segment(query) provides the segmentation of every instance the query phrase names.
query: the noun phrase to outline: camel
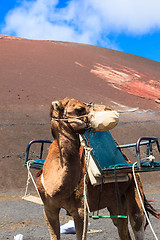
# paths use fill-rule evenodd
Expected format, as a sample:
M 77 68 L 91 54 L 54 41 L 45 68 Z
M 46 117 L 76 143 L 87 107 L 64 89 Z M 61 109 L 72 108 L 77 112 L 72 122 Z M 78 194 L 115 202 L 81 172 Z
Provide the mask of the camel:
M 59 213 L 61 208 L 66 209 L 67 213 L 72 216 L 75 224 L 76 236 L 77 240 L 86 239 L 87 235 L 86 232 L 88 224 L 85 225 L 85 232 L 84 229 L 84 176 L 86 171 L 86 167 L 84 158 L 84 154 L 80 153 L 80 143 L 79 134 L 83 134 L 88 129 L 93 127 L 92 120 L 90 114 L 93 109 L 97 112 L 102 111 L 113 114 L 113 119 L 112 124 L 108 124 L 108 130 L 116 126 L 118 122 L 116 112 L 107 107 L 102 105 L 93 105 L 84 103 L 74 99 L 65 98 L 65 99 L 53 102 L 50 109 L 51 125 L 51 131 L 55 141 L 50 146 L 47 157 L 44 163 L 43 168 L 40 172 L 36 183 L 41 197 L 44 204 L 44 213 L 48 226 L 51 240 L 60 240 L 60 230 Z M 121 213 L 117 212 L 117 203 L 115 193 L 115 183 L 107 183 L 97 186 L 92 186 L 87 175 L 86 184 L 87 200 L 90 211 L 96 211 L 98 209 L 108 208 L 111 216 L 115 216 L 121 214 L 129 217 L 122 219 L 116 218 L 112 218 L 113 224 L 117 227 L 119 236 L 121 240 L 130 240 L 131 238 L 128 227 L 128 218 L 129 218 L 136 240 L 144 240 L 144 228 L 145 222 L 143 210 L 136 189 L 132 174 L 128 174 L 129 180 L 125 182 L 118 182 L 120 199 L 122 204 Z M 138 174 L 136 174 L 136 177 L 144 204 L 146 210 L 153 214 L 158 218 L 158 215 L 153 208 L 147 201 L 144 194 L 142 183 Z M 101 191 L 101 196 L 99 204 L 95 204 L 96 199 Z M 127 161 L 127 157 L 124 155 Z

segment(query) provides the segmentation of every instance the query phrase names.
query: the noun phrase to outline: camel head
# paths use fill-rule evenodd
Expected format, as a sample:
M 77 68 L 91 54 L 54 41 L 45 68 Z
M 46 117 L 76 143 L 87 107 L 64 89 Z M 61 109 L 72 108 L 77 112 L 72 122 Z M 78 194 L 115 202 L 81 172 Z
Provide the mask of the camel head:
M 109 130 L 115 127 L 118 123 L 119 114 L 115 111 L 110 109 L 110 108 L 103 105 L 100 105 L 91 103 L 87 104 L 74 99 L 65 98 L 65 99 L 58 101 L 53 101 L 51 105 L 50 111 L 51 123 L 52 134 L 54 135 L 54 130 L 59 127 L 59 125 L 67 127 L 77 133 L 84 133 L 84 132 L 89 129 L 93 129 L 96 133 L 96 131 L 104 131 Z

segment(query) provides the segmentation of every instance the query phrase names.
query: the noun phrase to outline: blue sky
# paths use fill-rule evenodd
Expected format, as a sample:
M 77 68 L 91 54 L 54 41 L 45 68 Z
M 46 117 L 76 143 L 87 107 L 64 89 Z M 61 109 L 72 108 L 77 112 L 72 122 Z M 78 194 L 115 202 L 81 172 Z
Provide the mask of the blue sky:
M 33 39 L 39 39 L 65 41 L 84 43 L 103 47 L 117 50 L 137 55 L 160 62 L 160 0 L 77 0 L 11 0 L 6 0 L 1 2 L 0 13 L 0 34 L 4 34 L 8 35 Z

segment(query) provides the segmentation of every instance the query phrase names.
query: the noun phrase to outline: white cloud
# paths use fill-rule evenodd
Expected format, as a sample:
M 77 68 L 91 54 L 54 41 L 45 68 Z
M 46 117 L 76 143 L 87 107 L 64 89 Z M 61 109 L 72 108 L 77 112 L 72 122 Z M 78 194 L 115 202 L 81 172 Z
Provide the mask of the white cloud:
M 3 34 L 13 35 L 21 37 L 36 39 L 48 39 L 64 41 L 87 43 L 96 45 L 98 43 L 105 47 L 116 48 L 116 46 L 111 42 L 107 36 L 112 32 L 139 35 L 147 33 L 155 29 L 160 29 L 160 0 L 83 0 L 70 0 L 65 8 L 55 8 L 59 0 L 36 0 L 34 1 L 25 1 L 18 7 L 9 12 L 6 17 L 6 23 L 2 31 Z
M 112 31 L 116 31 L 121 32 L 123 31 L 132 34 L 143 34 L 147 33 L 153 29 L 157 27 L 160 29 L 160 1 L 158 0 L 116 0 L 108 1 L 90 0 L 91 3 L 93 7 L 97 9 L 98 13 L 99 14 L 103 17 L 104 21 Z

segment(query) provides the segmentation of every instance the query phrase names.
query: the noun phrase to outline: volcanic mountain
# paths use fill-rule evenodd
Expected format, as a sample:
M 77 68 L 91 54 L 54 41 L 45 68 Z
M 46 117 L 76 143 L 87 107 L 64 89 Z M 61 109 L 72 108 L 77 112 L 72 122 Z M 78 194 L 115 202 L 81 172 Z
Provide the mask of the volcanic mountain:
M 1 177 L 0 190 L 23 189 L 25 185 L 26 177 L 26 170 L 24 166 L 24 160 L 25 150 L 29 141 L 33 139 L 53 139 L 50 133 L 49 112 L 50 105 L 53 100 L 58 100 L 66 97 L 75 98 L 84 102 L 93 102 L 107 105 L 121 113 L 119 125 L 110 132 L 119 144 L 136 142 L 140 136 L 156 136 L 160 138 L 160 63 L 147 59 L 133 55 L 99 47 L 88 45 L 75 43 L 51 41 L 30 40 L 2 35 L 0 35 L 0 88 L 0 109 L 1 113 L 0 118 L 0 140 L 1 144 L 0 165 L 0 173 Z M 148 176 L 155 181 L 159 181 L 158 178 L 159 174 L 146 173 L 143 177 L 147 183 Z M 134 160 L 135 154 L 134 150 L 128 150 L 129 157 Z

